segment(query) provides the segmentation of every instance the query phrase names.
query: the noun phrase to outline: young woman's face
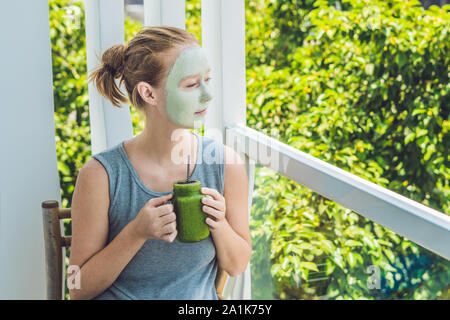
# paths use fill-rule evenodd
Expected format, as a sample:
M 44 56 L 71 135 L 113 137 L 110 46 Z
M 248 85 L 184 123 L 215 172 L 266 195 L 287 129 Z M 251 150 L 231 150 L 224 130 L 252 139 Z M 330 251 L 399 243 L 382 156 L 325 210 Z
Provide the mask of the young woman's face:
M 166 109 L 169 119 L 174 123 L 180 126 L 191 128 L 200 128 L 204 123 L 205 115 L 198 112 L 207 108 L 210 101 L 213 98 L 209 84 L 209 75 L 210 69 L 205 52 L 200 46 L 195 45 L 184 49 L 176 59 L 168 74 L 165 88 L 166 92 Z

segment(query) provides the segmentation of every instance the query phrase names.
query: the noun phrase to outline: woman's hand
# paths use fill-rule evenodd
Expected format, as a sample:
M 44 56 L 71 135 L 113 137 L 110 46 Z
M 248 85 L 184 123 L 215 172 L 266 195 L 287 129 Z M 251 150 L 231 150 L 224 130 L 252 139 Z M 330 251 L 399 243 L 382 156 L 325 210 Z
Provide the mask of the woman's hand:
M 176 225 L 176 217 L 173 204 L 164 204 L 173 197 L 173 193 L 167 195 L 150 199 L 141 209 L 132 221 L 135 234 L 145 239 L 160 239 L 169 242 L 173 242 L 177 234 Z
M 220 229 L 229 224 L 228 223 L 225 217 L 226 207 L 225 199 L 217 190 L 205 187 L 201 187 L 201 193 L 207 195 L 201 199 L 203 204 L 202 208 L 203 212 L 209 215 L 211 217 L 206 218 L 205 222 L 207 223 L 210 229 L 213 232 Z

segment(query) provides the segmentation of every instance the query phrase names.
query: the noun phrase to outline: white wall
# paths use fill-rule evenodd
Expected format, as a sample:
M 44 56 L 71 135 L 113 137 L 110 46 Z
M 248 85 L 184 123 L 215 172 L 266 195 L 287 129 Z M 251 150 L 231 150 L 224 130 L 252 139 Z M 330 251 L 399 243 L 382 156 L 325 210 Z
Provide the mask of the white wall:
M 41 202 L 49 199 L 60 200 L 56 155 L 52 84 L 52 73 L 48 6 L 48 1 L 22 0 L 20 1 L 2 1 L 0 13 L 0 34 L 1 40 L 0 63 L 1 76 L 0 81 L 0 93 L 2 99 L 0 103 L 0 299 L 45 299 L 45 274 L 43 232 L 41 208 Z

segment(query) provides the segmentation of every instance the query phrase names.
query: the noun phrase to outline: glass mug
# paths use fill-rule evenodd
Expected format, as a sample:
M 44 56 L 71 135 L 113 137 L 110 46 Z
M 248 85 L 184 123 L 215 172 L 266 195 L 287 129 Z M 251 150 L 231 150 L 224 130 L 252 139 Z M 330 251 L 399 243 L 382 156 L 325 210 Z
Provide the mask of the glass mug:
M 178 181 L 173 184 L 173 198 L 168 202 L 173 204 L 176 215 L 177 231 L 177 235 L 176 239 L 181 242 L 197 242 L 206 239 L 210 234 L 209 228 L 205 221 L 208 216 L 202 209 L 203 204 L 202 204 L 201 200 L 205 195 L 200 192 L 202 186 L 200 180 L 192 180 L 188 181 L 182 180 L 183 181 Z

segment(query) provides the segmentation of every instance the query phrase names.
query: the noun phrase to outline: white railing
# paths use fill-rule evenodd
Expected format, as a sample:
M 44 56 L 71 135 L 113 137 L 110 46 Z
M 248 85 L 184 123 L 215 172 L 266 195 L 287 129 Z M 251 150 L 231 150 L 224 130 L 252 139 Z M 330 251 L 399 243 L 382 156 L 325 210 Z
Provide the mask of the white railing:
M 236 150 L 245 154 L 250 158 L 280 173 L 296 182 L 341 205 L 403 236 L 425 248 L 445 258 L 450 261 L 450 217 L 445 214 L 357 176 L 294 148 L 264 134 L 242 125 L 226 128 L 226 144 Z

